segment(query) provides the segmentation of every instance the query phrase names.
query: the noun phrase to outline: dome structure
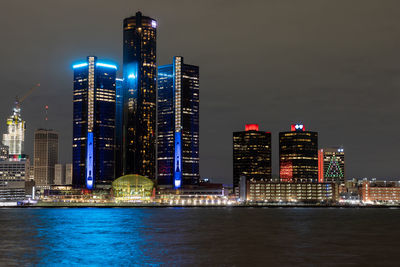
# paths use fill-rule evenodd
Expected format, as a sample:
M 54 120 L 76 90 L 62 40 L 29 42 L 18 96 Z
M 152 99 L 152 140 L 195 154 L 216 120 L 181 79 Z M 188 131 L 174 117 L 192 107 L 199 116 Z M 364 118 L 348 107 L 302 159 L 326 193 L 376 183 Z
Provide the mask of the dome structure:
M 115 201 L 120 202 L 145 202 L 150 201 L 153 193 L 154 186 L 154 182 L 148 178 L 143 176 L 131 174 L 132 175 L 126 175 L 119 178 L 112 182 L 112 190 Z

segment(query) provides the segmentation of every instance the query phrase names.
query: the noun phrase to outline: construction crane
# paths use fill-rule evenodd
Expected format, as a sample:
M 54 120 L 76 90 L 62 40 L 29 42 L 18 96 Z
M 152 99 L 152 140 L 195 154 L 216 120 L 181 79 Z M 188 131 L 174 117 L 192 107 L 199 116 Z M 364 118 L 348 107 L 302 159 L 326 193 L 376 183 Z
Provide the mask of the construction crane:
M 39 87 L 40 87 L 40 83 L 37 84 L 30 88 L 31 89 L 20 98 L 17 95 L 16 100 L 16 107 L 19 108 L 20 108 L 21 103 L 29 96 Z

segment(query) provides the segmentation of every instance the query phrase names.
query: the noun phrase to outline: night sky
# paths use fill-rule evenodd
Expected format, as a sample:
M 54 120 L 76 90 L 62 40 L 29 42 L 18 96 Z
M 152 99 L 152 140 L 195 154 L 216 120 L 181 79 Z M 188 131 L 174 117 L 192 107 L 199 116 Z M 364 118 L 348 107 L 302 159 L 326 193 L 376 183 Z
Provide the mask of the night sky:
M 60 131 L 60 159 L 62 163 L 71 162 L 72 140 L 72 64 L 92 54 L 122 66 L 122 22 L 125 17 L 132 16 L 139 10 L 158 21 L 157 60 L 159 65 L 171 63 L 173 56 L 182 55 L 186 63 L 200 66 L 200 156 L 201 176 L 214 178 L 217 182 L 231 183 L 232 171 L 232 132 L 243 130 L 246 123 L 258 123 L 261 130 L 272 132 L 273 154 L 273 173 L 278 174 L 278 132 L 289 130 L 291 122 L 303 122 L 307 129 L 319 132 L 319 147 L 343 145 L 345 150 L 347 178 L 358 177 L 394 178 L 399 176 L 400 146 L 398 117 L 399 113 L 400 83 L 400 1 L 376 1 L 360 0 L 326 1 L 322 0 L 308 1 L 203 1 L 120 1 L 114 0 L 24 1 L 3 1 L 0 10 L 0 56 L 1 60 L 0 129 L 4 134 L 6 119 L 11 113 L 15 96 L 24 94 L 34 84 L 40 82 L 42 86 L 23 103 L 22 115 L 27 124 L 25 152 L 33 156 L 33 133 L 36 128 L 45 127 Z M 44 122 L 44 107 L 49 104 L 49 122 Z

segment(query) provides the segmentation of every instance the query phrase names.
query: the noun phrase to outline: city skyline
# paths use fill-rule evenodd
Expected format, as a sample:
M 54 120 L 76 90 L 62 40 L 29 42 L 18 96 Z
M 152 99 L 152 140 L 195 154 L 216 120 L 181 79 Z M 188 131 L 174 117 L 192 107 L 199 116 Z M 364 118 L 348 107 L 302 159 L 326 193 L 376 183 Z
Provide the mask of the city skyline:
M 240 4 L 235 3 L 225 11 L 227 5 L 215 3 L 215 11 L 200 10 L 216 19 L 219 11 L 225 10 L 214 29 L 198 22 L 202 14 L 173 16 L 171 10 L 161 11 L 144 5 L 130 6 L 128 11 L 122 9 L 127 3 L 123 0 L 111 16 L 91 28 L 79 29 L 77 22 L 63 26 L 67 19 L 68 10 L 61 14 L 61 20 L 52 22 L 59 27 L 67 27 L 67 44 L 61 45 L 58 33 L 54 35 L 57 41 L 49 40 L 40 46 L 40 38 L 33 36 L 33 46 L 44 59 L 41 63 L 33 54 L 23 58 L 25 65 L 15 56 L 5 58 L 8 76 L 1 94 L 2 133 L 16 94 L 22 95 L 34 84 L 39 82 L 43 85 L 22 105 L 21 117 L 28 123 L 25 135 L 25 154 L 33 155 L 33 131 L 44 124 L 44 105 L 49 103 L 49 119 L 47 126 L 60 132 L 60 157 L 62 163 L 71 162 L 72 118 L 71 106 L 72 94 L 72 64 L 90 53 L 112 61 L 122 68 L 121 33 L 122 20 L 139 10 L 158 21 L 158 66 L 169 63 L 172 56 L 181 54 L 190 63 L 200 66 L 202 70 L 201 119 L 200 133 L 201 141 L 200 152 L 202 156 L 200 176 L 215 178 L 220 182 L 231 183 L 232 175 L 231 134 L 247 123 L 258 123 L 261 128 L 272 132 L 272 174 L 278 174 L 278 133 L 287 130 L 287 125 L 293 123 L 303 123 L 319 134 L 319 148 L 343 145 L 346 150 L 346 177 L 398 177 L 395 167 L 398 160 L 395 152 L 398 142 L 395 138 L 396 126 L 391 123 L 397 110 L 395 106 L 396 92 L 396 76 L 400 69 L 395 65 L 396 59 L 395 49 L 390 47 L 378 56 L 368 53 L 368 45 L 360 46 L 363 40 L 376 50 L 376 43 L 366 42 L 368 33 L 353 25 L 359 41 L 347 35 L 346 26 L 332 25 L 333 17 L 321 18 L 322 25 L 331 27 L 335 34 L 348 36 L 345 43 L 332 41 L 333 37 L 314 28 L 320 35 L 316 43 L 322 47 L 311 46 L 312 35 L 307 32 L 308 27 L 317 27 L 307 23 L 306 14 L 310 11 L 314 21 L 318 8 L 326 11 L 330 5 L 315 4 L 315 10 L 300 10 L 294 18 L 300 20 L 300 26 L 292 28 L 282 20 L 276 26 L 280 31 L 274 29 L 267 23 L 272 19 L 262 19 L 257 9 L 263 4 L 253 4 L 243 9 L 254 21 L 249 23 L 256 28 L 250 32 L 265 33 L 273 38 L 246 36 L 258 48 L 257 52 L 247 51 L 252 45 L 245 44 L 243 48 L 233 43 L 236 39 L 233 32 L 226 29 L 239 13 Z M 392 33 L 398 29 L 391 12 L 374 30 L 389 24 L 389 34 L 381 32 L 382 38 L 389 37 L 398 42 Z M 204 49 L 194 43 L 201 40 L 192 32 L 214 38 L 215 44 L 214 50 L 206 43 Z M 2 32 L 10 42 L 4 45 L 5 52 L 20 38 Z M 35 25 L 40 32 L 53 33 L 52 29 L 39 21 Z M 297 39 L 294 45 L 279 34 L 289 33 Z M 99 38 L 103 35 L 111 36 L 112 40 L 100 45 Z M 346 21 L 353 21 L 349 16 L 353 10 L 345 10 L 342 14 Z M 5 14 L 1 17 L 12 27 L 14 19 Z M 79 23 L 85 21 L 84 14 L 79 12 L 74 17 Z M 32 19 L 38 18 L 42 12 L 33 8 Z M 306 37 L 297 36 L 295 29 L 300 30 Z M 233 55 L 238 57 L 240 64 L 234 64 Z M 254 66 L 254 73 L 243 68 Z M 284 7 L 283 3 L 271 8 L 279 9 Z M 366 9 L 377 16 L 370 5 Z M 361 94 L 365 99 L 361 103 L 357 102 Z M 357 16 L 367 24 L 367 17 Z M 303 66 L 309 67 L 302 71 L 297 70 Z M 186 28 L 178 22 L 186 21 Z M 262 50 L 262 45 L 268 44 L 266 50 Z M 372 104 L 375 112 L 368 109 Z M 43 71 L 49 67 L 50 74 Z M 293 6 L 287 11 L 294 12 Z M 389 9 L 389 4 L 381 8 Z M 74 34 L 80 37 L 74 40 Z

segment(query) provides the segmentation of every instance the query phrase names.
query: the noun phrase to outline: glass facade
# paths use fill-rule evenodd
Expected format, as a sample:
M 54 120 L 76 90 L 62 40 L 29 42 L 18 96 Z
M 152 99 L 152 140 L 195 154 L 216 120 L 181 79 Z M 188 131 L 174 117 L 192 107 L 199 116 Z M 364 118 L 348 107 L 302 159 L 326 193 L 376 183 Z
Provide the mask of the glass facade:
M 305 131 L 303 125 L 292 125 L 292 131 L 288 132 L 281 132 L 279 135 L 279 147 L 280 169 L 280 178 L 282 182 L 318 182 L 318 132 Z
M 36 186 L 46 186 L 54 184 L 55 180 L 55 166 L 58 162 L 59 137 L 58 132 L 52 130 L 42 129 L 37 129 L 34 134 L 34 178 Z
M 157 151 L 158 169 L 158 185 L 170 185 L 176 188 L 186 185 L 198 184 L 200 176 L 199 171 L 199 66 L 184 64 L 182 57 L 174 57 L 173 64 L 158 67 L 158 147 Z
M 7 120 L 7 133 L 3 135 L 3 145 L 7 146 L 9 150 L 9 156 L 19 157 L 22 155 L 24 148 L 24 143 L 25 125 L 25 121 L 23 121 L 21 117 L 21 113 L 20 104 L 18 100 L 17 100 L 13 109 L 13 113 Z
M 146 177 L 138 175 L 126 175 L 115 180 L 112 184 L 112 193 L 114 198 L 116 202 L 145 202 L 150 201 L 153 196 L 154 192 L 154 182 Z
M 156 77 L 157 70 L 156 63 L 156 29 L 157 25 L 156 21 L 137 12 L 135 16 L 126 18 L 123 25 L 123 123 L 123 155 L 122 159 L 123 167 L 123 174 L 136 174 L 155 179 L 156 157 Z
M 89 56 L 85 62 L 73 66 L 74 70 L 74 90 L 73 131 L 73 184 L 77 187 L 85 187 L 88 189 L 94 189 L 95 185 L 108 184 L 113 181 L 115 173 L 114 169 L 115 125 L 116 79 L 116 66 L 99 62 L 96 57 Z
M 246 176 L 246 179 L 262 180 L 271 180 L 271 133 L 267 132 L 259 131 L 258 125 L 253 124 L 246 125 L 245 131 L 237 132 L 233 132 L 233 184 L 234 188 L 239 186 L 240 176 Z
M 119 177 L 122 176 L 123 172 L 122 152 L 123 144 L 123 79 L 117 78 L 116 81 L 116 101 L 115 124 L 115 177 Z
M 319 167 L 319 174 L 318 178 L 319 182 L 334 182 L 340 184 L 345 184 L 345 160 L 344 149 L 340 147 L 333 147 L 329 148 L 320 149 L 318 153 Z

